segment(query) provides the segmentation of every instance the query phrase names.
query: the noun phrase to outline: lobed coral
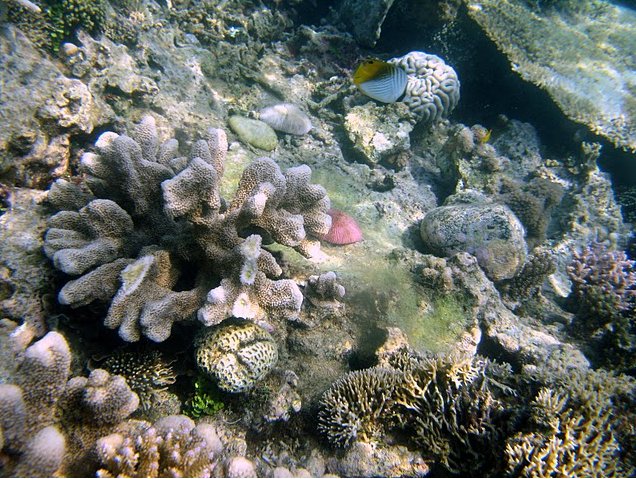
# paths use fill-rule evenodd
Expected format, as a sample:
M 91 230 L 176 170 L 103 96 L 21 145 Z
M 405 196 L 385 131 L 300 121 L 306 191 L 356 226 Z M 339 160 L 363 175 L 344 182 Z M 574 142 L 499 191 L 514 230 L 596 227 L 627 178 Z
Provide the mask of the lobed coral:
M 402 68 L 406 71 L 408 78 L 405 95 L 401 101 L 405 103 L 418 120 L 427 123 L 438 122 L 448 117 L 459 101 L 460 95 L 460 82 L 454 69 L 448 65 L 438 56 L 418 51 L 413 51 L 401 57 L 391 59 L 390 62 Z
M 185 416 L 167 416 L 152 424 L 145 421 L 130 420 L 120 425 L 117 432 L 101 438 L 97 441 L 96 448 L 101 467 L 97 472 L 97 477 L 210 477 L 217 464 L 217 457 L 221 451 L 221 443 L 213 427 L 208 424 L 195 425 L 193 421 Z
M 154 118 L 146 116 L 131 137 L 110 132 L 101 135 L 95 145 L 97 153 L 84 153 L 80 164 L 87 176 L 85 188 L 60 180 L 51 187 L 48 199 L 61 211 L 51 218 L 45 240 L 45 252 L 59 270 L 79 278 L 68 281 L 57 296 L 60 302 L 77 308 L 97 300 L 112 301 L 104 325 L 116 329 L 125 341 L 138 341 L 142 334 L 158 343 L 169 337 L 173 323 L 192 318 L 197 311 L 199 319 L 209 327 L 228 317 L 255 318 L 266 314 L 291 318 L 298 314 L 304 297 L 292 280 L 274 280 L 283 272 L 271 253 L 261 247 L 261 235 L 240 236 L 247 229 L 265 230 L 274 240 L 307 256 L 317 253 L 319 241 L 314 239 L 327 232 L 330 226 L 329 200 L 323 187 L 310 183 L 311 170 L 305 165 L 288 169 L 284 174 L 270 158 L 258 158 L 244 170 L 234 197 L 230 202 L 222 198 L 219 191 L 227 147 L 224 130 L 209 129 L 206 140 L 199 140 L 193 146 L 190 160 L 178 156 L 178 141 L 173 139 L 160 144 Z M 191 289 L 176 290 L 175 286 L 186 274 L 193 282 Z
M 112 376 L 103 370 L 94 370 L 89 378 L 75 377 L 67 381 L 70 374 L 71 353 L 64 337 L 56 332 L 50 332 L 25 350 L 16 373 L 15 384 L 4 384 L 0 386 L 0 432 L 4 470 L 16 476 L 53 476 L 57 470 L 73 470 L 77 457 L 87 466 L 85 444 L 90 443 L 92 434 L 104 427 L 109 427 L 127 417 L 137 408 L 139 401 L 120 376 Z M 87 471 L 80 468 L 78 475 L 86 475 Z
M 262 328 L 253 323 L 225 324 L 217 327 L 205 329 L 197 339 L 195 356 L 198 367 L 204 372 L 216 380 L 219 388 L 229 392 L 242 392 L 250 389 L 272 369 L 278 360 L 278 348 L 270 334 Z

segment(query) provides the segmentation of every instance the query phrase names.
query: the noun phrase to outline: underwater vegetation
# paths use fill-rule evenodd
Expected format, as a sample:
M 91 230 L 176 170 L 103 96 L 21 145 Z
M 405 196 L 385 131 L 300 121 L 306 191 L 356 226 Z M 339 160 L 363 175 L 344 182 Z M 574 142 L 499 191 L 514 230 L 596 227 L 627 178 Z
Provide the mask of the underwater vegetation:
M 80 28 L 92 33 L 102 32 L 106 25 L 106 3 L 102 0 L 47 0 L 40 3 L 40 12 L 25 10 L 22 5 L 9 5 L 8 17 L 11 21 L 23 27 L 25 32 L 36 45 L 57 52 L 62 42 L 71 39 L 76 30 Z

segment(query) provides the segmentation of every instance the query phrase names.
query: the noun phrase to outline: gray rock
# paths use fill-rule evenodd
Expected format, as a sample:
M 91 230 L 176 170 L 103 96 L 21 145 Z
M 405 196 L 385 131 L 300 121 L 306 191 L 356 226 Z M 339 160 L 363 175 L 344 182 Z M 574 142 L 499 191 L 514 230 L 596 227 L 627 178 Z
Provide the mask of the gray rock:
M 264 122 L 235 115 L 230 117 L 228 121 L 229 125 L 232 130 L 243 142 L 263 150 L 270 151 L 274 150 L 278 144 L 278 140 L 275 131 L 269 125 Z
M 384 161 L 391 163 L 391 158 L 410 149 L 410 136 L 413 126 L 408 120 L 410 116 L 408 108 L 404 103 L 397 103 L 379 106 L 372 101 L 360 106 L 355 106 L 345 115 L 344 127 L 347 135 L 352 144 L 354 150 L 360 154 L 366 163 L 372 166 Z
M 351 32 L 356 40 L 363 45 L 369 47 L 373 47 L 379 38 L 382 24 L 389 10 L 393 4 L 395 0 L 341 0 L 336 8 L 336 12 L 338 19 L 351 28 Z
M 459 252 L 467 252 L 475 256 L 479 264 L 490 279 L 497 281 L 513 277 L 520 269 L 526 258 L 527 248 L 524 238 L 525 231 L 521 223 L 510 209 L 504 205 L 479 203 L 481 204 L 455 204 L 438 207 L 427 213 L 420 225 L 420 234 L 427 248 L 439 255 L 449 256 Z

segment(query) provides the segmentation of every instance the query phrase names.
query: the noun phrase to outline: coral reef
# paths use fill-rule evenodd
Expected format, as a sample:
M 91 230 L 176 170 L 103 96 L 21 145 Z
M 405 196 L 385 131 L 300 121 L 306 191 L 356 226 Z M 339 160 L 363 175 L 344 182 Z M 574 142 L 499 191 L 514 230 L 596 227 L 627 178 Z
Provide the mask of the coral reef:
M 343 125 L 353 149 L 362 160 L 371 166 L 394 162 L 394 158 L 401 153 L 408 151 L 411 145 L 409 135 L 414 127 L 409 120 L 409 109 L 401 102 L 385 105 L 378 105 L 374 102 L 368 102 L 362 105 L 352 107 L 345 116 Z
M 195 355 L 197 364 L 200 369 L 215 380 L 220 389 L 234 393 L 243 392 L 250 389 L 274 367 L 278 359 L 278 349 L 276 343 L 268 332 L 253 323 L 223 324 L 217 327 L 204 330 L 196 341 L 196 350 Z
M 97 472 L 97 477 L 211 477 L 222 449 L 222 445 L 213 427 L 207 424 L 196 425 L 193 421 L 185 416 L 167 416 L 152 424 L 145 421 L 131 420 L 121 424 L 114 433 L 98 439 L 96 447 L 101 467 Z
M 51 188 L 49 199 L 61 212 L 51 218 L 45 240 L 45 251 L 58 269 L 80 278 L 69 281 L 59 293 L 59 302 L 75 307 L 88 304 L 95 300 L 112 301 L 104 323 L 109 328 L 119 328 L 119 334 L 125 341 L 138 341 L 142 334 L 157 342 L 168 339 L 173 323 L 191 318 L 199 309 L 199 319 L 209 327 L 230 316 L 253 318 L 264 312 L 291 318 L 300 311 L 303 294 L 292 280 L 271 280 L 282 272 L 271 254 L 262 248 L 259 234 L 241 238 L 241 231 L 255 227 L 267 231 L 275 241 L 295 249 L 307 257 L 316 252 L 320 243 L 311 239 L 327 232 L 331 223 L 328 215 L 329 201 L 323 188 L 309 183 L 311 172 L 307 166 L 292 167 L 283 174 L 277 164 L 268 158 L 259 158 L 244 170 L 234 197 L 229 204 L 219 196 L 219 182 L 223 172 L 227 143 L 223 130 L 210 129 L 206 139 L 194 143 L 191 162 L 177 156 L 177 140 L 170 140 L 160 145 L 155 120 L 148 115 L 139 124 L 132 138 L 111 132 L 103 133 L 96 142 L 97 153 L 85 153 L 81 159 L 89 191 L 68 182 L 58 181 Z M 172 290 L 184 270 L 197 264 L 194 289 L 180 291 Z M 220 274 L 221 285 L 211 290 L 204 305 L 205 292 Z M 89 202 L 78 209 L 79 198 L 84 198 Z
M 448 117 L 459 101 L 460 95 L 460 82 L 454 69 L 448 65 L 438 56 L 418 51 L 412 51 L 401 57 L 391 59 L 390 62 L 404 69 L 408 76 L 408 80 L 405 95 L 401 101 L 407 105 L 419 122 L 430 123 L 437 122 Z

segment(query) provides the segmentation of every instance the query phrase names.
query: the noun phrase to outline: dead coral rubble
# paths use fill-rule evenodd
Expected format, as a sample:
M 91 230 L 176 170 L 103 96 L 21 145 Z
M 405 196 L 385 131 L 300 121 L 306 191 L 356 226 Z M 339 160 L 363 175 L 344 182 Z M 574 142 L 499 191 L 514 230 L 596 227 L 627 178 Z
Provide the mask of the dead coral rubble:
M 59 302 L 75 307 L 97 301 L 112 301 L 104 324 L 111 329 L 119 328 L 119 334 L 127 342 L 139 341 L 141 334 L 158 343 L 169 337 L 173 323 L 191 318 L 198 311 L 199 319 L 209 327 L 231 316 L 254 319 L 265 314 L 293 318 L 299 313 L 303 298 L 296 282 L 278 278 L 283 272 L 270 252 L 262 248 L 260 235 L 240 236 L 243 231 L 256 228 L 267 231 L 274 240 L 308 257 L 317 252 L 320 243 L 314 239 L 327 232 L 330 226 L 329 200 L 323 187 L 310 183 L 311 170 L 305 164 L 283 172 L 270 158 L 258 158 L 244 170 L 234 197 L 230 202 L 220 196 L 219 185 L 223 173 L 227 142 L 224 130 L 209 129 L 205 138 L 192 145 L 191 160 L 178 156 L 178 141 L 173 139 L 160 143 L 154 118 L 146 116 L 131 137 L 110 132 L 101 135 L 95 145 L 97 153 L 84 153 L 80 166 L 87 176 L 84 188 L 59 179 L 50 189 L 49 200 L 61 211 L 51 218 L 45 241 L 45 251 L 58 269 L 77 278 L 68 282 L 59 293 Z M 174 287 L 185 271 L 196 272 L 192 289 L 176 291 Z

